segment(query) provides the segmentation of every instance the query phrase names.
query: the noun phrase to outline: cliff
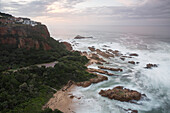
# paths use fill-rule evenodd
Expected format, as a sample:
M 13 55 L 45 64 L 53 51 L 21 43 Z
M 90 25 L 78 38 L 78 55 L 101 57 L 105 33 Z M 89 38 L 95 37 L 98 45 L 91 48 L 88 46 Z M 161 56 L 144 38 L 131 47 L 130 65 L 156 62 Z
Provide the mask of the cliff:
M 6 16 L 1 15 L 3 13 L 0 13 L 0 43 L 1 46 L 5 45 L 9 47 L 20 48 L 24 48 L 28 49 L 28 50 L 32 48 L 37 50 L 39 49 L 50 50 L 53 48 L 50 44 L 50 40 L 52 40 L 52 38 L 51 38 L 47 28 L 46 26 L 38 22 L 31 21 L 31 20 L 27 18 L 28 19 L 22 18 L 18 18 L 11 16 L 6 17 Z

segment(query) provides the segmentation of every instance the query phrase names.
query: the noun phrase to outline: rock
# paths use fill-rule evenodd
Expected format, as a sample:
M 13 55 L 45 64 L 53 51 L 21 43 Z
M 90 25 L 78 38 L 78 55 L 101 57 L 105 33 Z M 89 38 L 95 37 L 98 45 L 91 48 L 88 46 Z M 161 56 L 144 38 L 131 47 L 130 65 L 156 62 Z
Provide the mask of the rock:
M 114 55 L 118 57 L 122 55 L 120 52 L 121 51 L 115 50 L 114 51 L 110 49 L 108 51 L 113 53 Z
M 67 50 L 72 51 L 73 49 L 70 43 L 66 42 L 62 42 L 66 47 Z
M 114 55 L 109 53 L 104 52 L 98 49 L 96 50 L 97 54 L 98 54 L 106 58 L 113 57 L 114 57 Z
M 128 63 L 136 65 L 134 64 L 137 64 L 133 61 L 128 61 Z
M 158 67 L 158 65 L 156 64 L 149 64 L 151 63 L 147 64 L 145 68 L 150 69 L 153 67 Z
M 110 98 L 108 99 L 113 99 L 124 102 L 132 102 L 132 100 L 134 100 L 139 101 L 143 95 L 140 93 L 136 91 L 124 88 L 123 86 L 118 86 L 112 89 L 106 90 L 102 90 L 98 93 L 102 96 Z
M 71 95 L 70 98 L 72 99 L 76 96 Z
M 88 47 L 89 50 L 93 52 L 95 52 L 95 48 L 93 47 Z
M 111 68 L 102 66 L 98 66 L 98 68 L 103 69 L 114 71 L 118 71 L 122 72 L 124 70 L 120 68 Z
M 98 60 L 96 61 L 107 62 L 102 58 L 100 58 L 97 54 L 93 53 L 91 55 L 90 53 L 90 58 L 93 59 Z
M 96 63 L 96 64 L 101 65 L 103 65 L 103 63 L 99 61 L 97 62 Z
M 104 76 L 100 75 L 98 75 L 98 78 L 93 78 L 88 81 L 83 82 L 79 82 L 75 84 L 78 86 L 87 87 L 91 85 L 93 83 L 98 83 L 103 81 L 108 80 L 108 78 Z
M 120 58 L 123 62 L 125 59 L 126 58 L 120 57 Z
M 105 71 L 98 69 L 88 68 L 88 72 L 97 72 L 103 74 L 105 74 L 109 76 L 116 76 L 114 75 L 115 74 L 109 73 L 106 71 Z
M 128 55 L 130 56 L 139 56 L 139 55 L 135 53 L 131 53 L 131 54 Z
M 92 37 L 85 37 L 78 35 L 73 39 L 83 39 L 90 38 L 94 38 Z

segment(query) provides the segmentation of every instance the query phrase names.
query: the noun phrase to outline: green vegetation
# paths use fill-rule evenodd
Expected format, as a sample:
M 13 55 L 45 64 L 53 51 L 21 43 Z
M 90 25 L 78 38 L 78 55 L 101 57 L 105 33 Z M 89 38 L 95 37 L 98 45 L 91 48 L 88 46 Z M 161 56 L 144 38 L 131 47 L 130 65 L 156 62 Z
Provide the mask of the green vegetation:
M 54 61 L 62 57 L 70 54 L 71 55 L 72 53 L 66 50 L 64 46 L 65 45 L 63 45 L 56 41 L 54 42 L 51 41 L 53 39 L 49 40 L 52 42 L 49 42 L 53 48 L 54 45 L 54 49 L 48 51 L 44 51 L 43 49 L 38 50 L 34 49 L 30 49 L 30 50 L 16 48 L 16 46 L 14 45 L 0 45 L 0 72 L 9 69 L 14 69 L 28 66 L 36 64 L 46 63 L 49 62 Z
M 5 23 L 5 25 L 1 25 L 1 29 L 5 30 L 1 33 L 0 40 L 0 113 L 62 113 L 58 110 L 53 111 L 49 108 L 42 110 L 43 105 L 50 99 L 55 92 L 54 89 L 58 90 L 68 83 L 69 80 L 72 80 L 76 82 L 85 81 L 96 76 L 87 72 L 86 71 L 86 67 L 84 66 L 88 61 L 87 57 L 80 56 L 80 52 L 71 52 L 67 50 L 65 46 L 52 38 L 51 38 L 45 25 L 40 24 L 33 27 L 28 25 L 24 25 Z M 47 68 L 43 66 L 41 67 L 37 67 L 36 64 L 39 64 L 51 62 L 54 61 L 59 61 L 54 67 L 49 67 Z M 4 17 L 4 19 L 10 19 L 11 15 L 0 13 L 0 15 Z M 50 48 L 50 50 L 46 51 L 44 49 L 43 44 L 46 44 L 46 48 Z M 36 48 L 34 42 L 38 42 L 39 46 L 40 47 Z M 24 39 L 30 38 L 28 41 L 21 41 L 22 37 Z M 19 48 L 19 44 L 23 45 L 22 48 Z
M 96 76 L 85 71 L 86 69 L 85 65 L 88 61 L 87 57 L 80 56 L 80 52 L 71 52 L 67 51 L 63 45 L 57 42 L 51 42 L 53 47 L 55 43 L 55 49 L 49 51 L 37 50 L 33 49 L 29 50 L 21 49 L 2 49 L 1 47 L 0 60 L 1 71 L 0 74 L 0 113 L 62 113 L 57 110 L 53 111 L 49 109 L 42 111 L 42 107 L 52 96 L 54 92 L 51 88 L 59 89 L 65 85 L 70 79 L 76 82 L 85 81 Z M 31 66 L 26 69 L 21 69 L 17 71 L 5 70 L 13 67 L 13 69 L 25 66 L 33 65 L 34 64 L 47 62 L 56 61 L 60 61 L 53 67 L 55 68 L 49 67 L 48 68 L 44 67 Z

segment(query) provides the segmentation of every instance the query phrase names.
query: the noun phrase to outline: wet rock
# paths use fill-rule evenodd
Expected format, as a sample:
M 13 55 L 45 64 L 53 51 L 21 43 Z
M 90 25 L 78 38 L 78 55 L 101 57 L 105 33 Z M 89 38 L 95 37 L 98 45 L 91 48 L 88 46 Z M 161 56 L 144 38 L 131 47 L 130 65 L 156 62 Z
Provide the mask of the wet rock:
M 105 74 L 109 76 L 115 76 L 115 75 L 106 71 L 105 71 L 98 69 L 88 68 L 88 72 L 97 72 L 103 74 Z
M 121 51 L 115 50 L 114 51 L 110 49 L 108 51 L 113 53 L 114 55 L 118 57 L 122 55 L 120 52 Z
M 128 55 L 130 56 L 140 56 L 136 53 L 132 53 L 130 54 Z
M 147 64 L 145 68 L 150 69 L 153 67 L 158 67 L 158 65 L 156 64 L 149 64 L 151 63 Z
M 119 58 L 123 61 L 125 61 L 125 58 L 121 57 Z
M 133 61 L 128 61 L 128 63 L 136 65 L 134 64 L 137 64 Z
M 103 81 L 108 80 L 108 78 L 104 76 L 100 75 L 98 75 L 98 78 L 93 78 L 88 81 L 83 82 L 79 82 L 75 84 L 78 86 L 87 87 L 91 85 L 92 83 L 95 84 L 93 83 L 98 83 Z
M 139 101 L 143 95 L 140 93 L 136 91 L 124 88 L 123 86 L 118 86 L 112 89 L 106 90 L 102 90 L 98 93 L 102 96 L 110 98 L 108 99 L 113 99 L 124 102 L 132 102 L 132 100 L 134 100 Z
M 97 54 L 93 53 L 89 55 L 90 57 L 90 59 L 92 59 L 96 60 L 100 62 L 107 62 L 102 58 L 100 58 Z
M 104 52 L 98 49 L 96 50 L 97 54 L 98 54 L 106 58 L 113 57 L 114 57 L 114 55 L 109 53 Z
M 98 66 L 98 68 L 103 69 L 114 71 L 118 71 L 122 72 L 124 70 L 120 68 L 111 68 L 102 66 Z
M 90 38 L 94 38 L 92 37 L 86 37 L 78 35 L 73 39 L 83 39 Z
M 95 52 L 95 48 L 93 47 L 88 47 L 89 50 L 93 52 Z
M 99 61 L 97 62 L 96 63 L 96 64 L 101 65 L 103 65 L 103 63 Z

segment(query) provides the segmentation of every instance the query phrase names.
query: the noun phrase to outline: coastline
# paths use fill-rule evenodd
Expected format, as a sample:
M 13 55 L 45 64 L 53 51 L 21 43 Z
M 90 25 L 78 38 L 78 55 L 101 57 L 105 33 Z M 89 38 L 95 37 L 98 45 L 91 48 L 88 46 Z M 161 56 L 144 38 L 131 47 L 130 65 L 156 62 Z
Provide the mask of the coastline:
M 53 110 L 57 109 L 65 113 L 74 113 L 75 108 L 73 99 L 74 97 L 72 93 L 73 89 L 74 90 L 76 86 L 77 85 L 73 84 L 71 86 L 66 89 L 68 90 L 62 90 L 66 88 L 64 87 L 67 87 L 67 85 L 65 86 L 54 94 L 52 98 L 47 102 L 45 106 L 43 106 L 43 110 L 45 108 L 51 108 Z

